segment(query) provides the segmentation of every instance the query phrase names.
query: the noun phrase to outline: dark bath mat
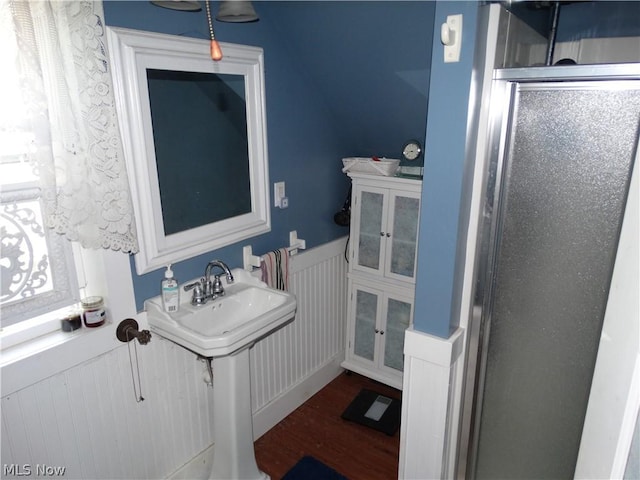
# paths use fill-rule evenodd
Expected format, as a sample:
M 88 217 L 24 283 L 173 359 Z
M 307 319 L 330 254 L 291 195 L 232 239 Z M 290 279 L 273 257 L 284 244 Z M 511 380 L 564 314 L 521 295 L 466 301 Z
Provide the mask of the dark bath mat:
M 348 480 L 348 479 L 323 463 L 311 456 L 305 456 L 297 462 L 282 478 L 282 480 Z
M 401 402 L 397 399 L 392 398 L 382 395 L 377 392 L 363 388 L 347 408 L 342 415 L 343 419 L 355 422 L 377 430 L 390 435 L 394 435 L 399 428 L 400 420 Z

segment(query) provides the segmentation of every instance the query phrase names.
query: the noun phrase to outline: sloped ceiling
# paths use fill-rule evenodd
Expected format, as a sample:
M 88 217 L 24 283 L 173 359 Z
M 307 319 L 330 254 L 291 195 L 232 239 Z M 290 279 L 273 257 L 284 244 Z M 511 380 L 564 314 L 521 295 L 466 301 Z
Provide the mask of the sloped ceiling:
M 268 1 L 254 4 L 260 15 L 276 28 L 298 69 L 305 71 L 307 77 L 332 114 L 337 128 L 349 150 L 344 156 L 383 156 L 400 159 L 401 147 L 406 140 L 414 138 L 424 141 L 426 125 L 435 1 L 324 1 L 278 2 Z
M 260 22 L 241 24 L 215 22 L 216 34 L 220 40 L 262 46 L 271 33 L 279 38 L 278 47 L 286 49 L 296 76 L 307 77 L 310 90 L 317 92 L 317 101 L 330 112 L 332 126 L 345 148 L 341 156 L 383 156 L 400 159 L 402 145 L 409 139 L 425 140 L 435 4 L 433 0 L 385 0 L 363 1 L 357 0 L 309 1 L 305 0 L 267 1 L 254 0 L 253 4 L 260 18 Z M 104 1 L 108 24 L 206 39 L 209 35 L 204 8 L 199 12 L 181 12 L 155 7 L 148 1 L 118 1 Z M 212 11 L 217 12 L 219 1 L 211 1 Z M 268 54 L 273 55 L 274 44 L 270 44 Z

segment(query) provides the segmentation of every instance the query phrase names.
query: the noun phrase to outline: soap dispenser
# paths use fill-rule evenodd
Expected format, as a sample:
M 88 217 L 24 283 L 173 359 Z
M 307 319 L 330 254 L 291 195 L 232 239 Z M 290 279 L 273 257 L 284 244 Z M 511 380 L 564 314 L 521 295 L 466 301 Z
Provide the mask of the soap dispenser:
M 163 307 L 166 312 L 171 313 L 179 311 L 179 292 L 178 283 L 174 276 L 170 263 L 165 271 L 164 278 L 161 283 L 161 294 Z

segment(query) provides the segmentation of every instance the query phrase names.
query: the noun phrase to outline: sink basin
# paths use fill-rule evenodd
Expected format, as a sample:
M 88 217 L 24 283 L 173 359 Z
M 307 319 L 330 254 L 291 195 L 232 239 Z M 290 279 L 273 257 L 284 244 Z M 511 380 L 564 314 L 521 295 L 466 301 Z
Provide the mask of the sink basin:
M 161 296 L 144 301 L 151 330 L 168 339 L 200 355 L 207 357 L 219 357 L 229 355 L 252 344 L 292 320 L 296 311 L 296 299 L 293 294 L 279 290 L 272 289 L 243 269 L 232 270 L 235 282 L 228 284 L 225 277 L 221 277 L 225 291 L 224 295 L 209 301 L 203 305 L 190 305 L 191 293 L 180 290 L 180 308 L 178 312 L 168 313 L 163 310 Z

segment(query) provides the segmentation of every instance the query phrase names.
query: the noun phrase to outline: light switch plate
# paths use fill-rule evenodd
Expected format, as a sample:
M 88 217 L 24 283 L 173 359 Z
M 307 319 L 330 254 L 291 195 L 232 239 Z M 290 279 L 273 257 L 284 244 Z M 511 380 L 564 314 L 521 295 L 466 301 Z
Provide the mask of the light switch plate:
M 285 183 L 286 182 L 283 181 L 274 183 L 274 207 L 287 208 L 282 206 L 282 200 L 286 197 L 285 188 Z

